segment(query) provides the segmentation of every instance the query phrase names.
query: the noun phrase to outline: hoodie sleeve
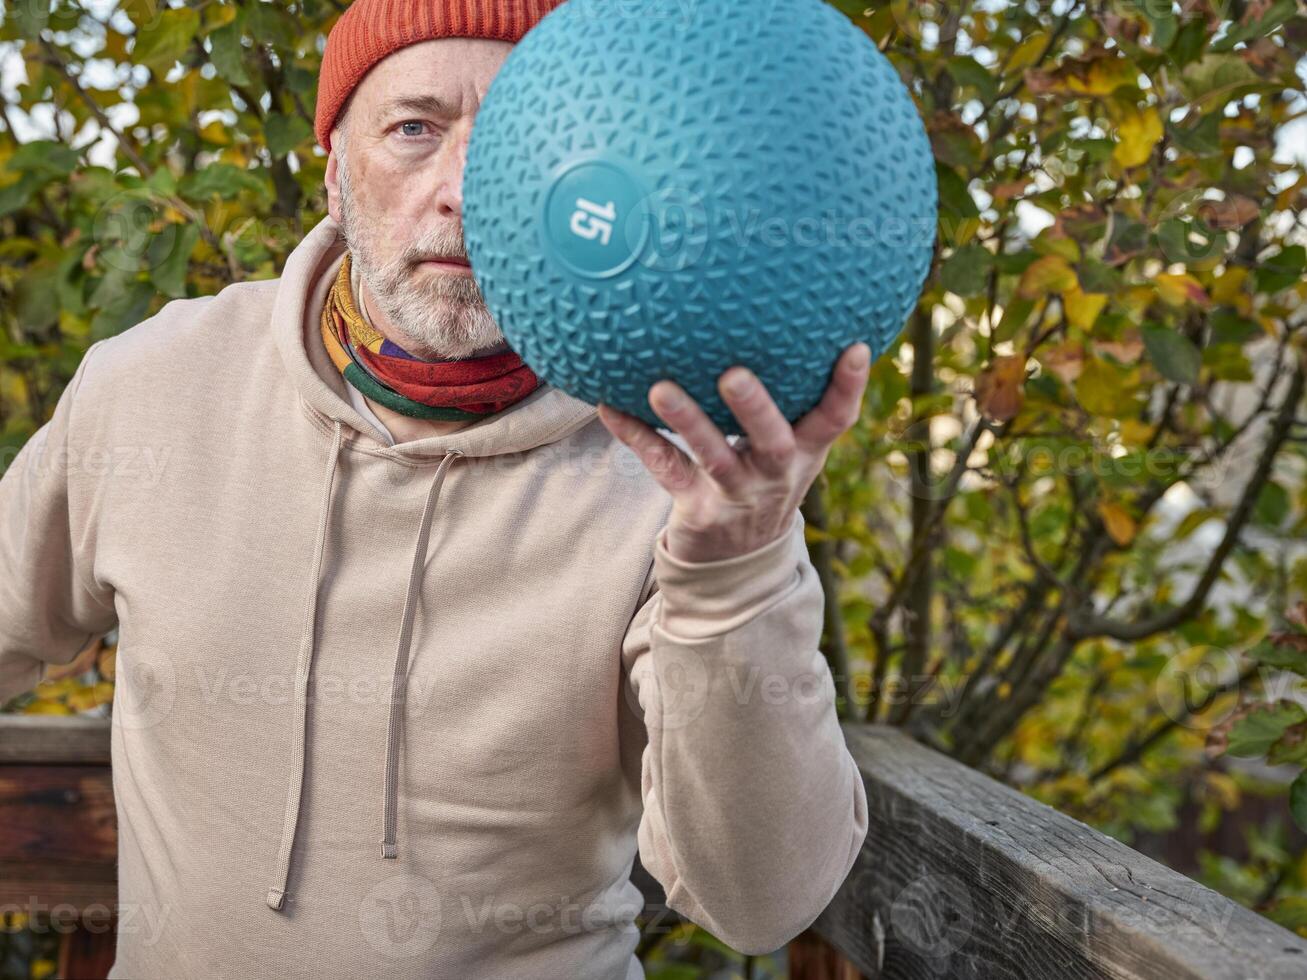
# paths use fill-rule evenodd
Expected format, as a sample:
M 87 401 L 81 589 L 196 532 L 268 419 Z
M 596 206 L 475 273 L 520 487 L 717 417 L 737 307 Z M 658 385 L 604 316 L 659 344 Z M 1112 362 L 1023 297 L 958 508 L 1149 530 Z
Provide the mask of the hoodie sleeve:
M 633 617 L 622 646 L 629 693 L 642 714 L 648 736 L 641 763 L 642 817 L 637 834 L 641 861 L 666 890 L 668 905 L 744 954 L 760 954 L 780 948 L 810 925 L 829 903 L 851 869 L 868 831 L 865 789 L 836 717 L 834 684 L 819 645 L 823 616 L 823 592 L 804 545 L 803 518 L 797 509 L 788 533 L 749 554 L 696 564 L 674 558 L 666 547 L 665 528 L 657 535 L 651 572 L 653 592 Z
M 99 341 L 90 348 L 57 403 L 52 417 L 28 440 L 0 479 L 0 704 L 40 683 L 45 664 L 67 664 L 95 637 L 111 629 L 116 620 L 111 591 L 97 586 L 90 577 L 90 556 L 82 548 L 85 515 L 70 503 L 70 478 L 83 455 L 69 442 L 74 416 L 86 410 L 77 403 L 77 392 Z

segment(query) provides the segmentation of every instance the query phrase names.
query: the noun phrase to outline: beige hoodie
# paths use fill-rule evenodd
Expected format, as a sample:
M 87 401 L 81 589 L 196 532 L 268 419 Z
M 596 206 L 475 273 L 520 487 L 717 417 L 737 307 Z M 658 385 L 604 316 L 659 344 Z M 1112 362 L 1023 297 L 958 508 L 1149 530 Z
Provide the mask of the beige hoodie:
M 318 340 L 317 318 L 344 251 L 337 227 L 328 217 L 296 247 L 280 280 L 234 284 L 213 297 L 175 301 L 124 334 L 93 344 L 53 414 L 0 479 L 0 700 L 34 686 L 45 663 L 67 663 L 92 635 L 120 626 L 111 751 L 120 832 L 117 978 L 641 978 L 634 918 L 643 904 L 629 877 L 637 851 L 676 909 L 744 953 L 778 949 L 819 915 L 849 871 L 868 827 L 864 788 L 836 721 L 832 679 L 818 649 L 823 600 L 797 511 L 788 535 L 744 557 L 698 564 L 673 559 L 661 534 L 671 501 L 630 450 L 608 434 L 593 408 L 548 385 L 509 409 L 457 433 L 394 445 L 352 407 Z

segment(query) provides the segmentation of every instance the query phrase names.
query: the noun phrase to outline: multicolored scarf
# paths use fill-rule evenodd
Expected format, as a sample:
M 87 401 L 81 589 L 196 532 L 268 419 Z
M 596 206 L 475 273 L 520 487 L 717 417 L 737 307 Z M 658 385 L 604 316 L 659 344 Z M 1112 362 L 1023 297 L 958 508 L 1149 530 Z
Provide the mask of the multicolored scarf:
M 389 340 L 368 323 L 356 304 L 351 283 L 351 256 L 347 253 L 325 302 L 320 330 L 330 359 L 346 380 L 371 400 L 405 416 L 422 419 L 451 421 L 476 420 L 496 413 L 530 395 L 542 382 L 515 352 L 507 351 L 482 357 L 458 360 L 429 361 L 416 358 Z

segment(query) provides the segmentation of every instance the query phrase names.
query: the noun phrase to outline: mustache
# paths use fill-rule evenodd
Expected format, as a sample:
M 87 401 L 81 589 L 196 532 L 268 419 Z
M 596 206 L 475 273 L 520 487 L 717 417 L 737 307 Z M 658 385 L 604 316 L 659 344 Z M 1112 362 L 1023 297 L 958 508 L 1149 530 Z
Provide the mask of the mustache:
M 432 236 L 404 250 L 403 257 L 407 263 L 414 264 L 441 257 L 450 257 L 468 260 L 466 247 L 461 235 L 457 237 L 445 236 Z

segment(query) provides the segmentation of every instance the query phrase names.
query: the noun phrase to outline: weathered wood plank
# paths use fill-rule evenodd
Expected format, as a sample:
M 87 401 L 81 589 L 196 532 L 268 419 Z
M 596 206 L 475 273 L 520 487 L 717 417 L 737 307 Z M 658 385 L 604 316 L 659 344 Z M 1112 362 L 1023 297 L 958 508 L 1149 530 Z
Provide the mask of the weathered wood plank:
M 1209 978 L 1219 980 L 1277 980 L 1307 976 L 1307 941 L 1076 821 L 931 751 L 894 730 L 851 724 L 844 731 L 867 785 L 871 817 L 869 837 L 855 868 L 814 927 L 868 976 L 879 980 L 1033 978 Z M 0 881 L 0 902 L 68 903 L 78 908 L 111 906 L 114 900 L 112 787 L 108 768 L 110 724 L 101 720 L 0 716 Z M 680 917 L 668 911 L 658 883 L 638 865 L 633 878 L 645 894 L 652 928 L 667 928 Z
M 48 913 L 56 909 L 63 915 L 69 906 L 80 913 L 102 917 L 112 913 L 117 907 L 116 864 L 61 864 L 46 860 L 28 862 L 0 860 L 0 905 L 30 913 Z
M 75 716 L 0 715 L 0 764 L 59 764 L 108 765 L 110 761 L 110 720 Z
M 1210 980 L 1298 980 L 1307 975 L 1307 941 L 1077 821 L 926 748 L 894 730 L 849 723 L 844 734 L 864 777 L 871 812 L 868 838 L 854 869 L 814 927 L 870 977 L 886 980 L 996 980 L 1000 978 L 1057 978 L 1061 980 L 1206 978 Z
M 0 824 L 5 830 L 0 836 L 0 861 L 45 861 L 58 865 L 113 864 L 117 854 L 116 815 L 110 768 L 105 767 L 64 765 L 54 766 L 0 765 Z

